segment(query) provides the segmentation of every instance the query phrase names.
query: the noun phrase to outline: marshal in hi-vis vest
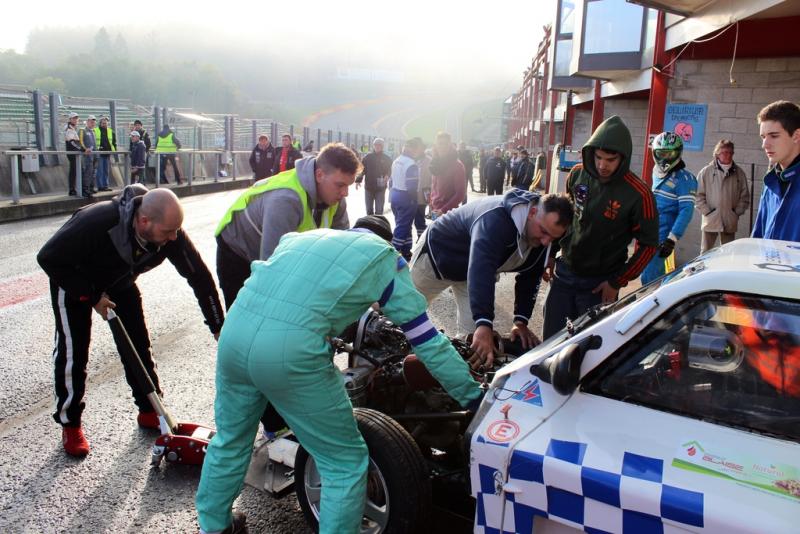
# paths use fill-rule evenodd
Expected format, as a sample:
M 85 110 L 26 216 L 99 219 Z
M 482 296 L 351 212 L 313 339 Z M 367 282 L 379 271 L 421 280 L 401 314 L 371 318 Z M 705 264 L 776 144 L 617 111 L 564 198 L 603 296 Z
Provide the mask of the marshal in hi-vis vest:
M 220 222 L 215 232 L 215 236 L 219 236 L 227 225 L 232 221 L 234 213 L 245 209 L 251 200 L 263 193 L 278 189 L 290 189 L 298 195 L 302 204 L 303 212 L 303 219 L 295 231 L 302 232 L 318 228 L 314 221 L 311 210 L 308 204 L 308 194 L 301 184 L 296 169 L 291 169 L 274 176 L 262 179 L 243 192 L 228 210 Z M 330 228 L 335 214 L 338 208 L 338 202 L 325 210 L 319 228 Z

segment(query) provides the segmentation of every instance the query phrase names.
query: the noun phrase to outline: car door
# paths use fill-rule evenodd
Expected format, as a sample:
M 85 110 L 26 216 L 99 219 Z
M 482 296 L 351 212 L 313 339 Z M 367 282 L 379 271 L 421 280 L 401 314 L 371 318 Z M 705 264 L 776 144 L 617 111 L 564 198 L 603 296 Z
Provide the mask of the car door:
M 500 498 L 504 499 L 502 532 L 551 532 L 569 527 L 588 532 L 799 532 L 800 513 L 800 302 L 727 293 L 712 293 L 686 299 L 624 344 L 583 379 L 582 387 L 559 409 L 511 447 L 507 454 L 507 475 Z

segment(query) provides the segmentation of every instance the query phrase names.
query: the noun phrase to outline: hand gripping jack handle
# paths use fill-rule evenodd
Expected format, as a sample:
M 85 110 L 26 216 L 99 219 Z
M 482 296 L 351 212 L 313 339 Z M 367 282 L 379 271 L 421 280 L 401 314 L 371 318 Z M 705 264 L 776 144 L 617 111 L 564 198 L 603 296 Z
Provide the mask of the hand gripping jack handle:
M 148 399 L 158 415 L 161 435 L 157 439 L 153 446 L 151 464 L 155 466 L 159 465 L 162 459 L 166 457 L 167 461 L 184 464 L 199 465 L 203 463 L 209 441 L 215 433 L 213 429 L 192 423 L 184 423 L 176 422 L 166 408 L 157 392 L 152 380 L 120 319 L 113 310 L 109 309 L 107 313 L 108 322 L 118 346 L 121 350 L 121 356 L 131 367 L 141 388 L 145 391 Z

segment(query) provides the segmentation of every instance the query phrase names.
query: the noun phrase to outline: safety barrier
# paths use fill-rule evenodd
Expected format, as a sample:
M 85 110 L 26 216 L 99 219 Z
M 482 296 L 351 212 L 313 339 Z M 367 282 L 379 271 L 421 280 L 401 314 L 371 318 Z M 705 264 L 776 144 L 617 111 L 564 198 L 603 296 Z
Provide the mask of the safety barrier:
M 245 176 L 249 179 L 252 173 L 240 174 L 236 155 L 250 155 L 250 150 L 237 150 L 233 151 L 215 150 L 181 149 L 174 153 L 157 153 L 151 150 L 148 154 L 148 167 L 154 167 L 155 187 L 159 187 L 161 182 L 160 165 L 162 156 L 176 155 L 180 157 L 189 157 L 188 164 L 189 170 L 186 174 L 186 184 L 190 187 L 195 179 L 201 179 L 212 178 L 215 183 L 221 178 L 228 178 L 232 180 Z M 35 150 L 31 149 L 21 150 L 15 149 L 2 151 L 4 155 L 10 158 L 12 204 L 19 204 L 21 199 L 20 184 L 20 158 L 27 157 L 33 157 L 39 159 L 43 156 L 76 156 L 76 176 L 75 191 L 82 192 L 83 180 L 83 163 L 84 153 L 80 152 L 60 150 Z M 101 155 L 114 155 L 122 157 L 122 176 L 124 185 L 130 185 L 131 178 L 130 151 L 92 151 L 92 156 Z M 205 159 L 210 156 L 215 158 L 214 177 L 205 176 Z M 221 176 L 221 170 L 229 165 L 231 169 L 231 176 Z M 200 174 L 195 176 L 198 157 L 200 161 L 199 170 Z

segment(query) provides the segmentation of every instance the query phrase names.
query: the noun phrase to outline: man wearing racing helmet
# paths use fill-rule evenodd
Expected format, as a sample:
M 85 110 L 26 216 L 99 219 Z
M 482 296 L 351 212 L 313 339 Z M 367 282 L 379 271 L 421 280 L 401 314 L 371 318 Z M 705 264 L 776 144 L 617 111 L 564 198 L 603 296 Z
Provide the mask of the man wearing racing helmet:
M 655 162 L 652 187 L 659 215 L 659 252 L 650 262 L 642 273 L 641 280 L 644 285 L 666 273 L 665 260 L 673 253 L 676 243 L 684 234 L 693 216 L 697 189 L 697 181 L 694 175 L 686 169 L 682 158 L 683 143 L 681 137 L 672 132 L 662 132 L 653 141 L 651 147 Z

